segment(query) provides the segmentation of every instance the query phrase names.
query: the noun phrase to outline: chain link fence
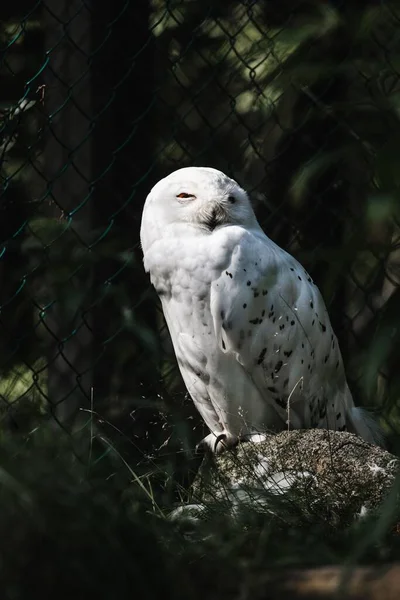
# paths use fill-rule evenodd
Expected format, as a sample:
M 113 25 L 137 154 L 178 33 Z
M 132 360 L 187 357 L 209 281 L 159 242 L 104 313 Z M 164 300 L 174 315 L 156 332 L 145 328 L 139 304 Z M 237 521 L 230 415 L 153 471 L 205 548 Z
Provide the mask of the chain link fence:
M 398 427 L 399 379 L 400 227 L 398 204 L 400 124 L 400 10 L 396 2 L 270 1 L 117 0 L 101 3 L 78 0 L 19 0 L 2 8 L 0 119 L 1 184 L 0 313 L 1 426 L 25 432 L 45 420 L 70 432 L 93 417 L 136 441 L 142 451 L 153 448 L 155 430 L 160 444 L 168 437 L 160 406 L 184 415 L 177 436 L 192 435 L 195 414 L 186 402 L 155 295 L 143 270 L 138 238 L 142 206 L 151 185 L 172 170 L 187 165 L 213 166 L 226 172 L 251 192 L 259 219 L 268 235 L 296 256 L 312 274 L 326 300 L 340 343 L 356 401 L 376 408 L 390 432 Z

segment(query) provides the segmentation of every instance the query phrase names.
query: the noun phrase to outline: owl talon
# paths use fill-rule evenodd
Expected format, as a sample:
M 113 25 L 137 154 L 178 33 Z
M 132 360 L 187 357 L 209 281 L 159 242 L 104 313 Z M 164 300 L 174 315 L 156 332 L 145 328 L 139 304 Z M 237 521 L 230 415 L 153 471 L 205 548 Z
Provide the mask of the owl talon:
M 221 433 L 223 434 L 218 435 L 215 441 L 214 448 L 214 453 L 218 453 L 217 447 L 220 442 L 224 442 L 225 441 L 227 437 L 225 433 Z M 223 444 L 226 448 L 226 444 L 224 443 Z
M 200 454 L 203 453 L 219 454 L 225 450 L 235 447 L 239 441 L 237 436 L 233 435 L 229 433 L 224 432 L 219 434 L 211 433 L 204 438 L 199 443 L 196 447 L 196 453 Z

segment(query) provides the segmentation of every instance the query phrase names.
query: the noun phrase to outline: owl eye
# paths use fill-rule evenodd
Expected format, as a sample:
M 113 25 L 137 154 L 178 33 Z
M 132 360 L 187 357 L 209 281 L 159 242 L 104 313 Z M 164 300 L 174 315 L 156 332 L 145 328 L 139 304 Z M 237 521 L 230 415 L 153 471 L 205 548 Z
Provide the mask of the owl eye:
M 178 193 L 177 198 L 185 199 L 194 198 L 196 197 L 192 194 L 183 192 L 179 194 Z
M 228 196 L 228 200 L 231 204 L 235 204 L 236 202 L 236 197 L 232 195 L 230 195 Z

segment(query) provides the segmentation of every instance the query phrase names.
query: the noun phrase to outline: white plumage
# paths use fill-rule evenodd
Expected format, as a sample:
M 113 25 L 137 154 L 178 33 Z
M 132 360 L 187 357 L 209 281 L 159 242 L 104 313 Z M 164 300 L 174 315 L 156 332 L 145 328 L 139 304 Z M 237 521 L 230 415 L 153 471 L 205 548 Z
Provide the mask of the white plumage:
M 373 421 L 360 409 L 355 408 L 346 380 L 341 355 L 321 294 L 306 271 L 296 260 L 267 237 L 258 223 L 246 192 L 234 181 L 216 169 L 191 167 L 177 170 L 156 184 L 147 197 L 142 217 L 141 238 L 145 266 L 159 295 L 182 376 L 192 399 L 211 432 L 202 442 L 215 451 L 235 444 L 239 438 L 257 440 L 264 431 L 314 427 L 354 431 L 370 442 L 379 441 L 379 434 Z

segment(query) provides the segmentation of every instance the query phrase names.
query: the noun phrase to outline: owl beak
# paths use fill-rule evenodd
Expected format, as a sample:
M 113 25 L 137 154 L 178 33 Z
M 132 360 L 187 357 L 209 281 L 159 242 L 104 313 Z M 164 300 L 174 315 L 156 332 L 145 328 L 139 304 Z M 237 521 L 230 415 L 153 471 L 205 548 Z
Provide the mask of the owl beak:
M 212 202 L 207 205 L 202 212 L 202 221 L 209 231 L 213 231 L 215 228 L 228 222 L 228 215 L 224 207 L 220 203 L 216 202 Z

